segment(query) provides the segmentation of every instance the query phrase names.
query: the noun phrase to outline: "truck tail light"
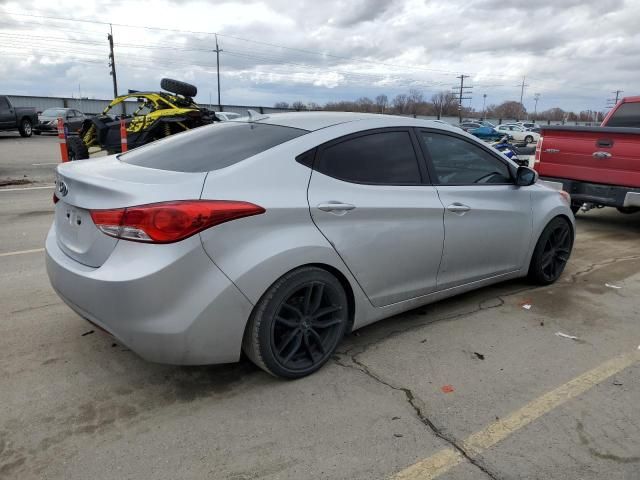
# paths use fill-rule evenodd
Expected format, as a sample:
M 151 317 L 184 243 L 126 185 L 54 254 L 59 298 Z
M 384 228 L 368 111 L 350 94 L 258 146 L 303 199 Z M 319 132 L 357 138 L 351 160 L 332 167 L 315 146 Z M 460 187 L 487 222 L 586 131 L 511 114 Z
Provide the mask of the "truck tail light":
M 538 140 L 536 145 L 535 152 L 535 158 L 534 163 L 536 164 L 540 162 L 542 146 L 543 142 L 543 136 L 541 135 Z
M 248 202 L 223 200 L 190 200 L 157 203 L 109 210 L 91 210 L 91 216 L 97 228 L 107 235 L 120 239 L 151 243 L 168 243 L 177 242 L 216 225 L 240 218 L 261 214 L 265 212 L 264 208 Z

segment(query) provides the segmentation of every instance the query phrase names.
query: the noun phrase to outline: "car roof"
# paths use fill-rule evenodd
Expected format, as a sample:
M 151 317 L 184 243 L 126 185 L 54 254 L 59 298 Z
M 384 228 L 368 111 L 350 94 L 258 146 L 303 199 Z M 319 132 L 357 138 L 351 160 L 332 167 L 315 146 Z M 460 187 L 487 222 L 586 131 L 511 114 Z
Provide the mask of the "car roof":
M 283 126 L 313 131 L 345 123 L 366 120 L 383 120 L 391 126 L 398 125 L 407 125 L 414 124 L 415 118 L 377 114 L 346 112 L 288 112 L 284 113 L 267 114 L 259 117 L 253 122 Z M 244 120 L 248 117 L 243 117 L 238 120 Z

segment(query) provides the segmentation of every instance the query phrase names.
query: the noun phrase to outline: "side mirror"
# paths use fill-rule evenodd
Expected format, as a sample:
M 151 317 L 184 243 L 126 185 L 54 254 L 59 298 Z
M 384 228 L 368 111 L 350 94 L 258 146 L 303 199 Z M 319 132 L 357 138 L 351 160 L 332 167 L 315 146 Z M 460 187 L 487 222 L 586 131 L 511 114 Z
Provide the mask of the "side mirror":
M 516 177 L 516 186 L 528 186 L 532 185 L 536 183 L 538 179 L 538 173 L 534 170 L 528 167 L 522 166 L 517 168 Z

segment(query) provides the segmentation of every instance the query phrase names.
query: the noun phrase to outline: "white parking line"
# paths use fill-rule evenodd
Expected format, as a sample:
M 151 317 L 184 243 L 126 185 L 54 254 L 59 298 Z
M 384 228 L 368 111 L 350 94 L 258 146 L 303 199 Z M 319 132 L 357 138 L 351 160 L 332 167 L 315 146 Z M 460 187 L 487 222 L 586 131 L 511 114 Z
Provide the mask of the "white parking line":
M 36 253 L 43 252 L 45 248 L 37 248 L 39 249 L 34 249 L 18 251 L 2 253 L 0 253 L 0 257 L 4 257 L 11 256 L 27 254 L 32 253 Z
M 22 191 L 31 190 L 48 189 L 52 189 L 56 186 L 52 185 L 50 186 L 42 186 L 32 187 L 16 188 L 12 188 L 4 189 L 0 188 L 0 193 L 3 192 L 9 192 Z
M 47 163 L 33 163 L 32 166 L 38 166 L 53 165 L 57 165 L 61 162 L 49 162 Z

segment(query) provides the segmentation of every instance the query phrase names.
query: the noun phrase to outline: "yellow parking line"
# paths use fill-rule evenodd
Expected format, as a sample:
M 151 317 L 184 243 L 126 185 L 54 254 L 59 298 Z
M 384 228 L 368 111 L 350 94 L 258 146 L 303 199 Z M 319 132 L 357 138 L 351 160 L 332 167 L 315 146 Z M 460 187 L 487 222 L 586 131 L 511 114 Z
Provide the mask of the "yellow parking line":
M 0 253 L 0 257 L 19 255 L 33 253 L 43 252 L 45 248 L 37 248 L 39 249 L 34 249 L 18 251 L 2 253 Z
M 636 351 L 618 356 L 579 376 L 534 400 L 502 419 L 492 423 L 482 430 L 471 435 L 462 442 L 462 448 L 473 458 L 545 414 L 587 391 L 596 385 L 634 364 L 640 360 L 640 351 Z M 446 448 L 429 457 L 410 466 L 394 475 L 392 480 L 428 480 L 436 478 L 464 461 L 463 454 L 452 448 Z

